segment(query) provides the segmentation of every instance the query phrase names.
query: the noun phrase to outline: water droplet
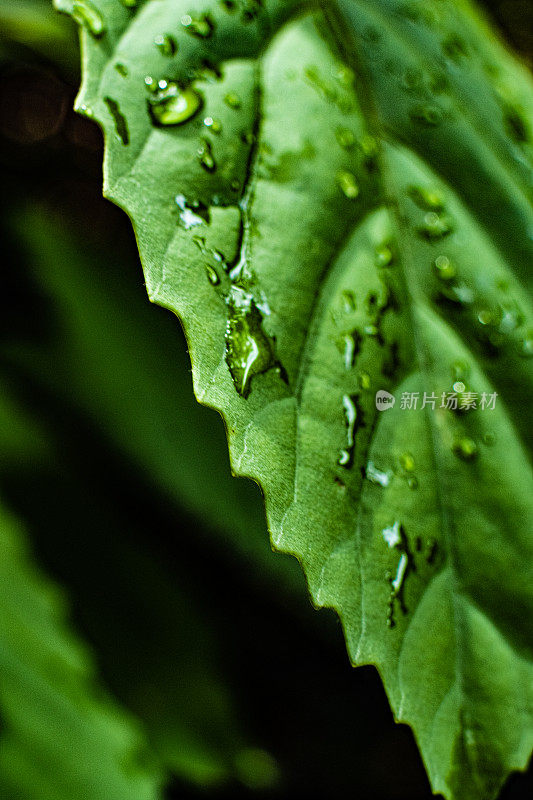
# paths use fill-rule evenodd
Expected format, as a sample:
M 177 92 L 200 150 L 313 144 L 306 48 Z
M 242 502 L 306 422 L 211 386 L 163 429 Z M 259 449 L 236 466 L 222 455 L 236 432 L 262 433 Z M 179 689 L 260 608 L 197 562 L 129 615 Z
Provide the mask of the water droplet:
M 210 283 L 214 286 L 220 284 L 220 278 L 218 274 L 214 268 L 210 265 L 206 263 L 206 271 L 207 277 Z
M 369 461 L 365 470 L 365 475 L 368 480 L 373 483 L 379 485 L 384 488 L 388 487 L 392 476 L 391 471 L 383 471 L 377 468 L 372 461 Z
M 453 453 L 461 459 L 461 460 L 468 461 L 475 459 L 478 453 L 478 447 L 474 440 L 468 437 L 463 437 L 456 439 L 452 447 Z
M 519 345 L 519 353 L 522 357 L 527 358 L 533 357 L 533 331 L 530 331 L 525 337 L 520 340 Z
M 222 130 L 222 125 L 220 121 L 211 117 L 205 117 L 203 122 L 206 127 L 211 131 L 216 134 L 220 133 Z
M 453 223 L 449 216 L 441 215 L 434 211 L 425 213 L 423 225 L 418 230 L 421 235 L 425 238 L 432 241 L 440 239 L 450 234 L 453 230 Z
M 184 195 L 179 194 L 175 196 L 175 201 L 180 211 L 180 219 L 186 231 L 198 226 L 203 225 L 207 222 L 206 215 L 206 210 L 188 203 Z
M 366 372 L 362 372 L 358 374 L 358 379 L 359 385 L 362 390 L 367 391 L 371 388 L 371 379 L 370 375 Z
M 355 443 L 355 434 L 358 428 L 361 424 L 361 414 L 358 410 L 357 405 L 357 397 L 345 394 L 342 399 L 346 428 L 347 428 L 346 439 L 346 447 L 341 450 L 337 461 L 338 465 L 348 468 L 353 464 L 353 454 Z
M 229 314 L 226 330 L 226 360 L 237 391 L 242 396 L 246 398 L 250 391 L 250 385 L 253 377 L 263 373 L 274 367 L 280 367 L 279 362 L 275 361 L 273 346 L 269 338 L 263 331 L 261 314 L 254 302 L 252 295 L 239 286 L 232 285 L 227 300 Z
M 136 8 L 138 0 L 120 0 L 123 6 L 130 9 Z
M 408 190 L 408 194 L 416 205 L 423 210 L 440 212 L 444 210 L 445 206 L 445 202 L 443 194 L 438 189 L 421 186 L 411 186 Z
M 154 40 L 155 45 L 162 55 L 169 57 L 173 56 L 177 50 L 177 43 L 175 38 L 168 34 L 163 35 L 158 35 Z
M 460 381 L 456 381 L 453 385 L 453 388 L 454 392 L 461 393 L 465 392 L 466 386 L 464 382 Z
M 340 62 L 334 66 L 331 71 L 335 79 L 343 86 L 350 87 L 354 85 L 355 79 L 355 73 L 350 67 L 343 63 Z
M 404 540 L 401 523 L 396 520 L 392 526 L 385 527 L 382 531 L 382 536 L 389 548 L 393 548 L 402 546 Z
M 337 182 L 346 197 L 353 200 L 357 198 L 359 194 L 359 187 L 353 174 L 347 171 L 339 171 L 337 174 Z
M 366 168 L 369 172 L 374 171 L 377 167 L 378 145 L 377 140 L 373 137 L 368 135 L 363 137 L 360 143 L 361 150 L 363 154 L 363 161 Z
M 416 476 L 410 476 L 407 481 L 407 484 L 410 490 L 417 490 L 419 484 L 417 479 Z
M 224 100 L 227 106 L 234 110 L 237 110 L 241 108 L 241 99 L 237 94 L 230 92 L 225 95 Z
M 435 127 L 439 125 L 442 120 L 442 113 L 439 107 L 432 105 L 416 105 L 410 111 L 410 117 L 413 122 L 426 127 Z
M 452 281 L 456 276 L 457 272 L 455 264 L 445 255 L 441 255 L 436 258 L 434 262 L 434 268 L 437 275 L 440 280 L 446 282 Z
M 197 152 L 200 164 L 204 170 L 211 173 L 215 171 L 217 166 L 213 155 L 211 142 L 207 139 L 203 139 L 201 145 L 198 149 Z
M 383 244 L 376 248 L 375 253 L 375 263 L 377 267 L 382 268 L 388 267 L 392 265 L 394 261 L 394 253 L 392 247 L 388 244 Z
M 483 443 L 487 446 L 492 446 L 496 443 L 496 438 L 495 434 L 491 432 L 488 432 L 483 435 L 482 439 Z
M 355 296 L 353 292 L 349 290 L 344 290 L 342 293 L 342 299 L 345 313 L 349 313 L 356 310 L 356 300 Z
M 351 369 L 354 364 L 356 355 L 359 351 L 361 342 L 360 337 L 357 331 L 353 331 L 352 333 L 345 335 L 343 339 L 344 343 L 344 364 L 346 369 Z
M 407 472 L 413 472 L 415 468 L 415 460 L 412 454 L 408 452 L 403 452 L 399 459 L 400 466 Z
M 336 139 L 340 146 L 347 150 L 349 150 L 353 148 L 355 144 L 355 136 L 353 132 L 349 129 L 345 127 L 338 127 L 335 132 Z
M 195 116 L 202 104 L 202 97 L 191 88 L 181 90 L 175 82 L 160 81 L 157 88 L 153 90 L 153 82 L 148 85 L 149 75 L 144 82 L 152 91 L 152 95 L 148 100 L 148 106 L 152 121 L 156 126 L 164 126 L 179 125 L 187 122 Z
M 495 317 L 493 313 L 490 309 L 482 309 L 477 313 L 477 318 L 480 324 L 484 326 L 492 325 L 495 321 Z
M 123 77 L 127 77 L 129 73 L 127 66 L 122 63 L 116 63 L 114 66 L 115 70 Z
M 105 33 L 106 29 L 104 20 L 99 10 L 88 0 L 74 0 L 72 7 L 72 15 L 75 20 L 86 28 L 94 38 L 99 38 Z
M 118 103 L 107 95 L 104 100 L 114 120 L 116 133 L 123 145 L 129 145 L 129 133 L 127 123 L 125 118 L 121 112 Z
M 184 14 L 181 19 L 181 23 L 182 25 L 188 33 L 198 38 L 205 39 L 210 38 L 214 31 L 215 26 L 213 21 L 209 14 L 204 14 L 199 17 L 193 17 L 188 14 Z
M 456 33 L 452 33 L 447 36 L 442 43 L 442 49 L 447 58 L 448 58 L 456 63 L 460 63 L 464 58 L 468 57 L 468 48 L 463 38 Z

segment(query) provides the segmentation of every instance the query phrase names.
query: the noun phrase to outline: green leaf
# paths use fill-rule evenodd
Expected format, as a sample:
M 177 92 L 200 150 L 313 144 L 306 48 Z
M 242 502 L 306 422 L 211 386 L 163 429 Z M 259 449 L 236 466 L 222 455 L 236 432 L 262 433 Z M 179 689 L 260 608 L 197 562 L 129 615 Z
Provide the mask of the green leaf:
M 245 0 L 232 2 L 159 0 L 126 7 L 115 0 L 62 0 L 57 4 L 82 22 L 84 81 L 76 106 L 103 125 L 106 142 L 104 189 L 133 219 L 151 300 L 174 311 L 182 320 L 190 348 L 197 399 L 220 410 L 226 421 L 233 470 L 262 484 L 273 545 L 300 558 L 314 603 L 339 611 L 353 663 L 375 663 L 382 674 L 396 718 L 413 726 L 434 789 L 452 798 L 494 798 L 509 770 L 525 768 L 533 744 L 532 513 L 533 483 L 527 410 L 532 387 L 533 311 L 530 295 L 533 248 L 533 89 L 531 80 L 467 3 L 341 0 L 324 3 Z M 452 411 L 441 406 L 441 396 L 459 386 L 463 405 L 471 392 L 496 400 L 494 408 Z M 375 409 L 378 390 L 394 393 L 397 403 L 383 414 Z M 402 393 L 420 393 L 418 410 L 402 408 Z M 423 393 L 436 396 L 436 407 L 421 409 Z
M 65 601 L 58 591 L 30 562 L 23 530 L 14 518 L 2 507 L 0 515 L 0 785 L 3 797 L 7 800 L 30 797 L 34 800 L 62 800 L 66 795 L 95 800 L 102 797 L 117 800 L 134 797 L 140 800 L 155 800 L 159 795 L 160 774 L 147 760 L 147 746 L 138 724 L 102 691 L 97 682 L 92 660 L 86 650 L 70 631 L 65 621 Z

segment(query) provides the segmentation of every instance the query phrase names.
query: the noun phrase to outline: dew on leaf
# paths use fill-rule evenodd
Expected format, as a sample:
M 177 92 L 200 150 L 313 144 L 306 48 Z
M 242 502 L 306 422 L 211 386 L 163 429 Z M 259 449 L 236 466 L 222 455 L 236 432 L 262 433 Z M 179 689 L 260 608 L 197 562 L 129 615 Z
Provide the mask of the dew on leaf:
M 197 152 L 200 164 L 204 170 L 211 173 L 215 171 L 217 167 L 215 159 L 212 150 L 212 146 L 209 140 L 204 138 Z
M 490 432 L 486 432 L 483 436 L 482 439 L 483 443 L 487 446 L 492 446 L 494 445 L 496 441 L 496 437 L 494 433 Z
M 106 26 L 102 15 L 98 9 L 88 0 L 74 0 L 72 7 L 72 15 L 75 20 L 86 28 L 93 37 L 99 38 L 106 32 Z
M 117 62 L 114 66 L 115 70 L 123 77 L 127 77 L 129 73 L 127 67 L 123 63 Z
M 403 543 L 403 536 L 401 523 L 399 521 L 395 521 L 392 526 L 385 527 L 382 531 L 382 536 L 387 545 L 391 548 L 400 547 Z
M 232 108 L 233 110 L 237 110 L 241 108 L 241 100 L 239 96 L 233 92 L 229 92 L 224 96 L 224 101 L 228 107 Z
M 345 290 L 342 292 L 342 296 L 344 311 L 348 313 L 356 310 L 356 300 L 355 296 L 353 292 L 349 290 Z
M 357 331 L 345 335 L 343 339 L 344 343 L 344 365 L 346 369 L 352 368 L 354 364 L 356 355 L 359 351 L 361 342 L 360 341 L 360 337 Z
M 409 115 L 412 121 L 424 127 L 435 127 L 439 125 L 442 120 L 442 112 L 436 105 L 418 105 L 411 108 Z
M 152 89 L 152 95 L 148 99 L 148 106 L 152 121 L 156 126 L 166 126 L 179 125 L 187 122 L 195 116 L 202 104 L 202 97 L 191 88 L 181 90 L 176 82 L 159 81 L 157 89 L 153 90 L 153 83 L 147 84 L 149 76 L 145 80 L 146 85 Z
M 453 230 L 453 223 L 450 217 L 446 215 L 441 215 L 434 211 L 425 213 L 423 225 L 418 228 L 419 234 L 428 240 L 433 241 L 441 239 L 450 234 Z
M 183 194 L 179 194 L 175 196 L 175 201 L 180 211 L 179 216 L 185 230 L 189 230 L 197 226 L 203 225 L 206 222 L 205 213 L 203 217 L 200 213 L 196 213 L 201 209 L 197 210 L 189 204 Z
M 385 488 L 389 486 L 392 475 L 390 471 L 384 471 L 377 468 L 372 461 L 369 460 L 365 469 L 365 477 L 371 482 Z
M 171 57 L 176 53 L 177 49 L 177 44 L 176 39 L 172 36 L 168 34 L 159 35 L 155 38 L 154 43 L 157 48 L 161 54 L 167 57 Z
M 125 117 L 121 112 L 118 103 L 107 95 L 104 100 L 114 120 L 116 133 L 123 145 L 129 145 L 129 133 L 127 123 Z
M 417 479 L 416 476 L 410 476 L 407 481 L 407 484 L 410 490 L 417 490 L 419 484 Z
M 354 200 L 359 196 L 359 187 L 353 174 L 353 173 L 346 171 L 339 171 L 337 174 L 337 182 L 345 196 L 349 199 Z
M 137 4 L 138 4 L 138 0 L 120 0 L 120 1 L 124 7 L 131 9 L 136 8 Z
M 389 244 L 382 244 L 376 248 L 375 253 L 375 263 L 377 267 L 383 268 L 388 267 L 392 265 L 394 261 L 394 252 Z
M 377 167 L 378 143 L 374 137 L 367 135 L 361 140 L 360 145 L 363 155 L 363 159 L 366 169 L 370 172 L 374 171 Z
M 455 279 L 457 272 L 455 264 L 445 255 L 441 255 L 436 258 L 434 262 L 434 267 L 436 274 L 440 280 L 447 283 Z
M 410 452 L 405 452 L 400 455 L 399 462 L 401 467 L 407 472 L 413 472 L 415 468 L 415 460 L 413 456 Z
M 519 343 L 519 354 L 524 358 L 529 358 L 533 357 L 533 332 L 530 332 L 527 336 L 521 339 Z
M 445 204 L 444 196 L 438 189 L 421 186 L 411 186 L 408 190 L 408 194 L 416 205 L 423 210 L 439 212 L 444 210 Z
M 355 444 L 355 435 L 356 431 L 361 424 L 361 415 L 357 405 L 357 397 L 344 394 L 342 400 L 343 408 L 347 432 L 346 433 L 346 446 L 341 451 L 337 461 L 338 465 L 348 468 L 352 465 L 353 459 L 353 452 Z
M 272 343 L 263 330 L 261 314 L 256 305 L 251 294 L 239 286 L 232 285 L 227 299 L 228 313 L 228 319 L 225 338 L 226 360 L 237 391 L 244 399 L 249 395 L 251 382 L 254 377 L 265 372 L 274 367 L 279 366 L 275 359 Z
M 220 121 L 209 116 L 204 118 L 203 123 L 208 129 L 214 133 L 219 134 L 222 130 L 222 125 Z
M 207 277 L 210 283 L 214 286 L 220 284 L 220 278 L 216 270 L 210 265 L 206 263 L 206 271 Z
M 359 385 L 362 390 L 367 391 L 371 388 L 371 380 L 370 375 L 366 372 L 362 372 L 358 374 L 358 381 Z
M 188 14 L 186 14 L 181 17 L 181 23 L 184 28 L 189 34 L 201 39 L 206 39 L 211 37 L 214 31 L 215 24 L 209 14 L 204 14 L 198 17 L 193 17 Z
M 349 150 L 353 148 L 355 144 L 355 136 L 353 132 L 349 128 L 343 127 L 338 127 L 335 132 L 336 139 L 340 146 L 347 150 Z
M 478 448 L 476 442 L 470 438 L 465 436 L 456 439 L 454 442 L 452 447 L 453 453 L 463 461 L 471 461 L 475 459 L 478 453 Z

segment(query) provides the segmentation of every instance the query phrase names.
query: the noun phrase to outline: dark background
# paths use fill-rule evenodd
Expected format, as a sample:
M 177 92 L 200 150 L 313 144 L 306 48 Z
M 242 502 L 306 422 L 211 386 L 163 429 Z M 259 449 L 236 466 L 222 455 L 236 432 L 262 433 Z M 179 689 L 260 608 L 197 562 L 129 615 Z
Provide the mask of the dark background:
M 168 746 L 165 731 L 186 721 L 227 766 L 227 774 L 204 789 L 170 766 L 166 797 L 329 797 L 339 793 L 376 800 L 424 800 L 432 796 L 410 729 L 395 725 L 375 669 L 349 667 L 338 622 L 332 614 L 314 611 L 306 599 L 304 582 L 295 561 L 269 553 L 258 489 L 243 482 L 217 515 L 203 512 L 201 492 L 227 479 L 228 466 L 221 420 L 214 413 L 194 405 L 185 344 L 178 325 L 168 312 L 147 304 L 133 233 L 126 215 L 101 197 L 102 139 L 96 126 L 71 111 L 79 80 L 75 28 L 66 19 L 51 33 L 47 4 L 34 1 L 23 33 L 8 26 L 0 42 L 0 147 L 3 265 L 0 298 L 0 383 L 11 404 L 46 438 L 46 452 L 8 421 L 0 437 L 0 481 L 3 500 L 26 524 L 39 564 L 68 590 L 75 627 L 93 647 L 102 679 L 116 697 L 144 721 L 155 747 Z M 504 35 L 529 65 L 533 64 L 533 4 L 525 0 L 485 3 Z M 137 437 L 135 425 L 116 435 L 129 386 L 132 392 L 131 411 L 142 436 L 156 441 L 154 453 L 130 447 L 126 437 Z M 239 768 L 235 755 L 244 744 L 270 754 L 279 767 L 258 766 L 255 787 L 252 769 Z M 532 771 L 511 777 L 501 800 L 533 797 Z M 102 360 L 117 359 L 112 389 L 121 402 L 107 399 Z M 169 441 L 176 453 L 176 481 L 162 475 Z M 235 548 L 228 535 L 236 513 L 243 517 L 243 541 Z M 198 447 L 217 445 L 201 459 L 185 429 L 191 425 L 199 432 Z M 79 337 L 83 363 L 63 343 L 69 331 Z M 122 377 L 120 370 L 126 348 L 135 369 Z M 47 275 L 50 264 L 67 289 L 63 294 Z M 152 429 L 147 407 L 163 422 Z M 97 288 L 93 297 L 85 288 L 93 282 Z M 47 241 L 44 255 L 38 237 Z M 83 395 L 95 396 L 93 406 Z

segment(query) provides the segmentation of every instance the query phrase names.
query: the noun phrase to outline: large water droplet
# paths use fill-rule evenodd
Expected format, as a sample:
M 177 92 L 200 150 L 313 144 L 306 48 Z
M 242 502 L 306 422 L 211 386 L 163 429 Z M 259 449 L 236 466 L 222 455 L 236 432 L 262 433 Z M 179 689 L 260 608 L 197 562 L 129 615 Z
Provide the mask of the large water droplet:
M 188 88 L 183 90 L 174 82 L 160 81 L 156 89 L 151 77 L 147 76 L 145 82 L 153 93 L 148 100 L 148 106 L 153 123 L 158 126 L 164 126 L 179 125 L 187 122 L 195 116 L 202 104 L 202 98 L 194 89 Z
M 261 314 L 254 302 L 252 295 L 241 287 L 232 284 L 227 300 L 229 314 L 226 330 L 226 360 L 237 391 L 240 395 L 246 398 L 250 391 L 250 385 L 253 378 L 280 364 L 275 360 L 273 347 L 269 338 L 263 330 Z
M 355 443 L 355 434 L 357 429 L 361 423 L 361 413 L 358 409 L 357 404 L 357 397 L 345 394 L 342 399 L 342 403 L 347 431 L 346 434 L 346 446 L 341 451 L 337 461 L 338 465 L 348 468 L 352 465 L 353 459 L 353 454 Z
M 72 7 L 72 14 L 73 18 L 87 29 L 93 37 L 98 38 L 102 36 L 106 30 L 105 22 L 99 10 L 88 0 L 74 0 Z

